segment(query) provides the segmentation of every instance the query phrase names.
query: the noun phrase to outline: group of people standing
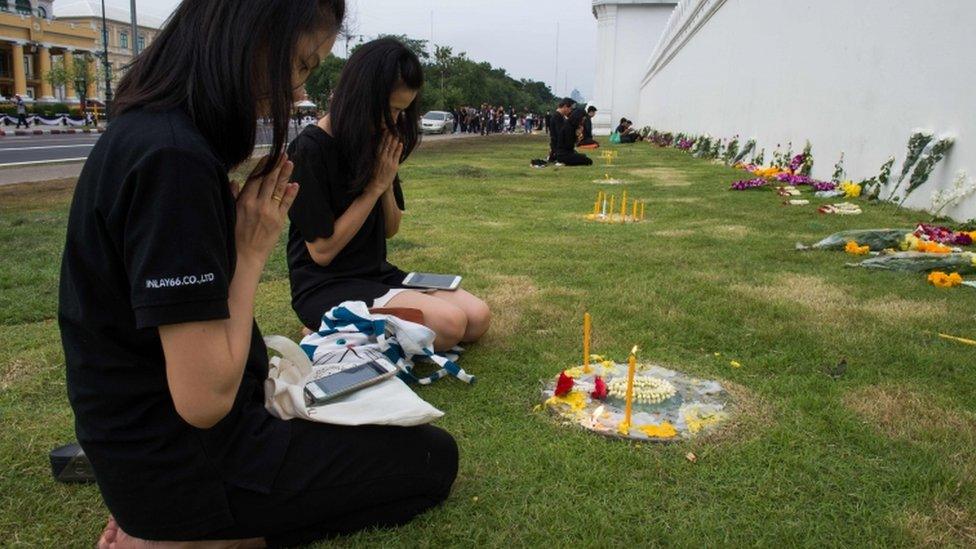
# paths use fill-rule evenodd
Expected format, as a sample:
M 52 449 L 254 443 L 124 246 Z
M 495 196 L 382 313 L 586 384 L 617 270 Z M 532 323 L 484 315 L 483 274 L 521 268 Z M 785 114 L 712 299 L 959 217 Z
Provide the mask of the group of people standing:
M 451 111 L 456 122 L 455 133 L 471 133 L 485 135 L 504 133 L 512 134 L 517 133 L 530 134 L 548 127 L 543 116 L 530 110 L 526 107 L 520 111 L 511 106 L 507 108 L 486 103 L 477 108 L 465 106 L 459 107 Z

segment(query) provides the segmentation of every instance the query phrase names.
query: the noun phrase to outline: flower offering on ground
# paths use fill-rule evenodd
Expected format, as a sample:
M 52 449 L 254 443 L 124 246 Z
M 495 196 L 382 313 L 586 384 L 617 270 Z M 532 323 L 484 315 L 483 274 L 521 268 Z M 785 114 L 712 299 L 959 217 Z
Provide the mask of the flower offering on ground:
M 840 184 L 840 188 L 844 193 L 845 198 L 856 198 L 860 197 L 862 189 L 861 185 L 854 183 L 850 181 L 846 181 Z
M 768 182 L 762 178 L 756 178 L 749 180 L 743 180 L 737 181 L 733 183 L 730 190 L 742 191 L 745 190 L 754 189 L 766 186 Z
M 641 441 L 668 442 L 686 440 L 722 427 L 732 417 L 731 398 L 718 382 L 701 379 L 655 365 L 637 365 L 634 378 L 631 422 L 624 422 L 629 365 L 616 363 L 599 355 L 590 355 L 591 373 L 585 373 L 582 366 L 567 369 L 551 379 L 543 392 L 544 402 L 543 407 L 568 423 L 604 435 Z
M 928 275 L 928 281 L 936 287 L 945 288 L 950 288 L 961 285 L 964 282 L 961 276 L 957 271 L 950 274 L 939 271 L 934 271 Z
M 946 227 L 936 226 L 925 224 L 919 224 L 913 234 L 918 238 L 938 243 L 959 246 L 969 246 L 973 244 L 976 232 L 954 231 Z
M 866 245 L 862 246 L 857 243 L 858 242 L 852 240 L 847 243 L 845 247 L 846 253 L 857 256 L 862 255 L 867 255 L 870 251 L 870 246 Z

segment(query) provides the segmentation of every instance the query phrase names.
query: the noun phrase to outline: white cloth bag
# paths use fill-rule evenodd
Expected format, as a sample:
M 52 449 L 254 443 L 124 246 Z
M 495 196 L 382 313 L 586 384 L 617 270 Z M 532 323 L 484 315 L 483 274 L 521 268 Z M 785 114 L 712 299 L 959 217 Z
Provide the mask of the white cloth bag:
M 265 337 L 266 346 L 282 355 L 271 359 L 268 379 L 265 384 L 266 407 L 270 413 L 281 419 L 288 420 L 298 418 L 316 422 L 347 426 L 376 425 L 413 426 L 429 423 L 443 416 L 443 413 L 422 399 L 401 379 L 394 377 L 319 406 L 307 406 L 304 397 L 304 388 L 307 383 L 319 377 L 316 373 L 331 365 L 314 366 L 300 346 L 289 339 L 279 336 Z

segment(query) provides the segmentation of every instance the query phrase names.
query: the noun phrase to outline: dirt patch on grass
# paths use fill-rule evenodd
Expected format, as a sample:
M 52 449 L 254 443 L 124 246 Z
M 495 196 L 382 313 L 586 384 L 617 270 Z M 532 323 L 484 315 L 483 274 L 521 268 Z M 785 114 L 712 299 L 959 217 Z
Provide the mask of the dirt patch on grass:
M 771 285 L 757 286 L 737 284 L 732 287 L 734 290 L 764 301 L 802 305 L 811 310 L 820 318 L 855 312 L 863 312 L 891 322 L 902 322 L 915 319 L 936 316 L 942 312 L 936 304 L 919 301 L 896 298 L 861 300 L 851 296 L 845 287 L 830 283 L 819 277 L 802 274 L 783 274 Z
M 928 395 L 897 385 L 865 387 L 848 392 L 843 399 L 844 405 L 876 430 L 891 439 L 929 446 L 935 445 L 946 455 L 945 459 L 959 475 L 959 483 L 955 494 L 950 494 L 948 499 L 940 496 L 924 510 L 912 510 L 897 516 L 894 521 L 916 544 L 927 547 L 964 546 L 976 546 L 976 515 L 960 494 L 964 486 L 971 486 L 976 480 L 976 415 L 964 410 L 947 408 Z
M 628 170 L 628 173 L 638 177 L 651 179 L 655 187 L 686 187 L 691 185 L 683 171 L 671 168 L 644 168 Z
M 37 364 L 32 362 L 20 359 L 15 359 L 0 365 L 0 391 L 5 391 L 17 384 L 19 380 L 36 372 Z
M 539 292 L 538 288 L 530 278 L 525 276 L 496 276 L 491 278 L 493 283 L 491 288 L 484 297 L 492 312 L 492 318 L 491 327 L 487 335 L 487 341 L 507 340 L 517 332 L 523 313 Z
M 494 228 L 502 228 L 511 226 L 511 223 L 492 220 L 479 220 L 474 222 L 482 226 Z
M 911 512 L 905 515 L 899 524 L 905 532 L 919 547 L 976 547 L 976 515 L 958 503 L 951 504 L 940 502 L 933 505 L 930 513 Z
M 939 441 L 948 438 L 961 442 L 968 441 L 976 442 L 976 415 L 962 410 L 949 410 L 935 402 L 927 395 L 896 385 L 865 387 L 848 393 L 844 398 L 844 404 L 860 417 L 877 428 L 882 433 L 891 438 L 914 441 Z
M 666 230 L 651 232 L 652 236 L 668 238 L 681 238 L 695 235 L 699 232 L 694 230 L 688 229 L 675 229 L 671 230 Z
M 732 398 L 732 416 L 721 428 L 711 432 L 705 433 L 694 439 L 695 445 L 699 443 L 711 445 L 729 443 L 741 443 L 756 439 L 774 425 L 775 411 L 771 403 L 744 385 L 725 380 L 719 380 L 722 386 Z
M 0 186 L 0 211 L 14 211 L 21 212 L 48 208 L 52 205 L 60 202 L 67 203 L 73 195 L 77 181 L 76 177 L 39 182 L 5 185 Z
M 751 234 L 751 230 L 747 227 L 739 225 L 720 225 L 711 227 L 710 232 L 713 235 L 734 238 L 745 238 Z

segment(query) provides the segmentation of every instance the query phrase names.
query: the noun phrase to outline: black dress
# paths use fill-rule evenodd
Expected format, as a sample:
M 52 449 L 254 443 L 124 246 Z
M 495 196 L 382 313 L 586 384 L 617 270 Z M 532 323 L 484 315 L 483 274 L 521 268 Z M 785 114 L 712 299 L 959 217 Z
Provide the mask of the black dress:
M 300 184 L 300 189 L 289 215 L 291 221 L 288 246 L 288 258 L 293 308 L 305 326 L 314 330 L 320 327 L 322 314 L 345 301 L 364 301 L 368 305 L 392 289 L 402 288 L 406 273 L 387 262 L 386 228 L 381 201 L 377 202 L 358 232 L 327 266 L 318 265 L 310 255 L 306 244 L 320 238 L 330 238 L 334 233 L 335 223 L 358 196 L 349 191 L 350 172 L 347 163 L 342 159 L 336 139 L 316 125 L 307 127 L 289 146 L 289 156 L 295 166 L 293 180 Z M 404 210 L 404 199 L 398 177 L 392 186 L 398 208 Z
M 587 146 L 594 147 L 599 147 L 599 144 L 594 140 L 592 130 L 592 118 L 588 115 L 583 118 L 583 136 L 578 145 L 579 147 Z

